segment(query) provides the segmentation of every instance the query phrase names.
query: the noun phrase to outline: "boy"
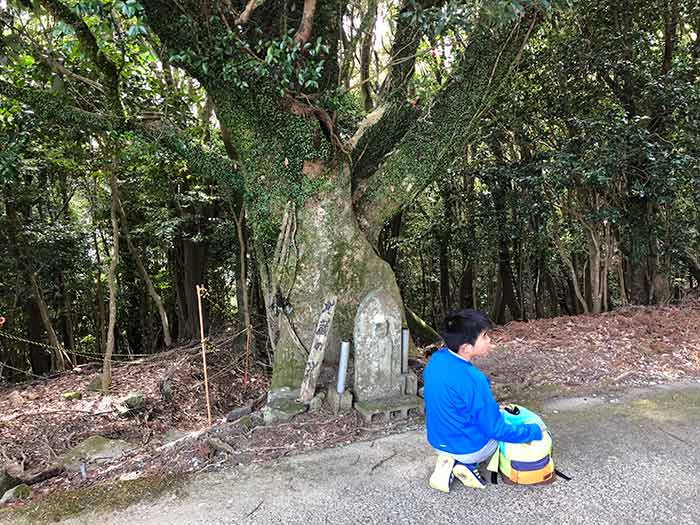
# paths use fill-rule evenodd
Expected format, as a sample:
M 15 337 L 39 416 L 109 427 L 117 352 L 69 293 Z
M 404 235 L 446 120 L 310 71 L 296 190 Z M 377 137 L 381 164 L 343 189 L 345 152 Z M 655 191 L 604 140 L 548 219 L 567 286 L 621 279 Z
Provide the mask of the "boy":
M 427 439 L 438 455 L 435 470 L 430 479 L 430 487 L 448 493 L 453 474 L 468 487 L 485 488 L 485 483 L 478 469 L 478 464 L 490 458 L 497 448 L 498 441 L 521 443 L 542 439 L 542 430 L 537 424 L 527 424 L 515 426 L 506 423 L 491 393 L 488 378 L 471 363 L 474 357 L 487 355 L 492 347 L 488 331 L 493 325 L 480 311 L 465 309 L 450 313 L 444 321 L 441 334 L 446 345 L 432 355 L 423 373 Z

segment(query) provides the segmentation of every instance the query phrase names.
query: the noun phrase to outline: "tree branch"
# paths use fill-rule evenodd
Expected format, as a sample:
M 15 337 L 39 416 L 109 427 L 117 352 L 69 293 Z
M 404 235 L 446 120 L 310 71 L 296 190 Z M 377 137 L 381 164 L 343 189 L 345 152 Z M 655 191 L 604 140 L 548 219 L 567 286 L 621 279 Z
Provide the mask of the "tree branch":
M 108 87 L 108 94 L 112 100 L 113 108 L 123 113 L 123 109 L 119 94 L 119 70 L 113 61 L 100 49 L 96 39 L 85 22 L 69 8 L 63 4 L 58 0 L 41 0 L 42 4 L 54 17 L 68 24 L 73 28 L 82 48 L 87 52 L 101 73 Z
M 298 29 L 294 37 L 294 42 L 301 44 L 308 42 L 313 28 L 313 20 L 316 8 L 316 0 L 304 0 L 302 18 Z
M 361 226 L 372 242 L 375 242 L 385 222 L 426 187 L 438 173 L 445 172 L 456 158 L 461 156 L 467 144 L 476 138 L 479 120 L 505 86 L 519 62 L 523 50 L 534 30 L 541 20 L 540 12 L 530 12 L 509 28 L 495 32 L 490 28 L 482 27 L 477 30 L 460 60 L 453 77 L 438 94 L 434 102 L 407 132 L 398 147 L 387 155 L 376 173 L 363 184 L 359 184 L 354 196 L 356 213 Z M 494 48 L 501 50 L 496 55 Z
M 262 0 L 249 0 L 246 5 L 244 10 L 235 21 L 235 25 L 246 25 L 249 21 L 252 15 L 257 7 L 262 4 Z
M 391 52 L 392 66 L 384 81 L 380 91 L 380 98 L 387 100 L 395 98 L 404 99 L 407 85 L 414 72 L 416 53 L 423 35 L 420 30 L 408 14 L 415 10 L 415 4 L 425 9 L 442 5 L 445 0 L 421 0 L 415 2 L 404 0 L 402 7 L 397 14 L 396 23 L 396 31 Z

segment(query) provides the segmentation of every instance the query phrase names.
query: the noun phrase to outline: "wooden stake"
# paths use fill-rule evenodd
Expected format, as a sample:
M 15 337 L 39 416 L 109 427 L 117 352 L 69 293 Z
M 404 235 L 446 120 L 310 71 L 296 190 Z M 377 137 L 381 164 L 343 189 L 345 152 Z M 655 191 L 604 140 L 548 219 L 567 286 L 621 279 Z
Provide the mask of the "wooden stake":
M 199 315 L 202 355 L 204 378 L 205 394 L 207 406 L 208 423 L 210 427 L 212 423 L 211 407 L 208 386 L 208 373 L 206 359 L 205 339 L 204 334 L 202 305 L 201 300 L 202 294 L 206 292 L 206 289 L 202 286 L 196 284 L 196 291 L 197 291 Z

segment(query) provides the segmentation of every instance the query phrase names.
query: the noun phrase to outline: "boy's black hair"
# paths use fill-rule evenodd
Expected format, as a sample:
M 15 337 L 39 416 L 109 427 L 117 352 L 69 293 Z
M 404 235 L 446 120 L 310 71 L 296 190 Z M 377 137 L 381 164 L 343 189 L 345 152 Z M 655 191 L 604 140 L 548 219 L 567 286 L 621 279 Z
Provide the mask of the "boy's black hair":
M 454 352 L 458 352 L 460 346 L 466 343 L 473 345 L 483 331 L 491 329 L 493 325 L 486 315 L 479 311 L 472 309 L 464 309 L 457 311 L 451 311 L 444 320 L 441 332 L 442 337 L 447 347 Z

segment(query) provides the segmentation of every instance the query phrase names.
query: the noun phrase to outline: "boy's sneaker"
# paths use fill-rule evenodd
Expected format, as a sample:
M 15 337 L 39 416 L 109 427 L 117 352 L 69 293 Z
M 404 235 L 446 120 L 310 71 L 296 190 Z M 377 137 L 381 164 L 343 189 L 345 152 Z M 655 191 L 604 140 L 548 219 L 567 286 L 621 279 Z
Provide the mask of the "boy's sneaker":
M 450 487 L 453 477 L 452 473 L 455 460 L 449 456 L 443 455 L 438 455 L 437 457 L 435 469 L 429 480 L 429 484 L 431 488 L 447 493 L 449 493 Z
M 482 489 L 486 487 L 486 483 L 478 468 L 478 464 L 465 464 L 457 462 L 453 469 L 454 476 L 456 476 L 466 487 Z

